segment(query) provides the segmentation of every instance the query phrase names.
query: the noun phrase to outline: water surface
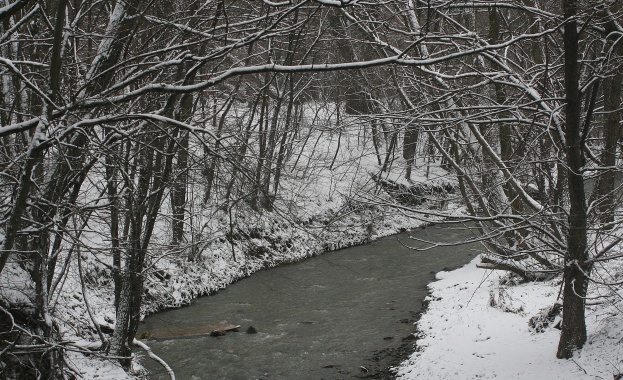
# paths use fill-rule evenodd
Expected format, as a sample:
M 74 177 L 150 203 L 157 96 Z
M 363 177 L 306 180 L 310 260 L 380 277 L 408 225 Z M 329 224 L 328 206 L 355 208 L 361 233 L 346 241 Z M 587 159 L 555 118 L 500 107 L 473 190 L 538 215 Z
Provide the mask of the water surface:
M 403 245 L 423 246 L 409 237 L 445 242 L 460 241 L 472 233 L 457 226 L 436 226 L 380 239 L 372 243 L 328 253 L 302 262 L 262 271 L 242 280 L 215 294 L 197 299 L 193 306 L 159 313 L 146 319 L 139 332 L 187 329 L 199 331 L 203 326 L 227 321 L 242 326 L 240 332 L 230 332 L 221 337 L 201 336 L 165 339 L 150 339 L 145 342 L 173 368 L 178 379 L 202 380 L 223 379 L 229 380 L 274 379 L 292 380 L 349 379 L 368 376 L 364 368 L 370 367 L 379 351 L 395 349 L 414 331 L 413 321 L 427 293 L 426 285 L 433 280 L 435 272 L 464 265 L 475 255 L 475 245 L 439 247 L 424 251 L 411 250 Z M 152 372 L 153 379 L 169 379 L 165 371 L 150 359 L 144 359 L 143 363 Z M 256 327 L 258 334 L 244 333 L 249 326 Z

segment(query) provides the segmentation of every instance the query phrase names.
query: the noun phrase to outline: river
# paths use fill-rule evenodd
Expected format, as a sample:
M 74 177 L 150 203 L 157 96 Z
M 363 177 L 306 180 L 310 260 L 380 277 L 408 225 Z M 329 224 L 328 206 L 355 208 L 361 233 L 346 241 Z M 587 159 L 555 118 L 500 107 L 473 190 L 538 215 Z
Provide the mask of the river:
M 239 331 L 216 337 L 208 336 L 181 337 L 144 340 L 148 345 L 173 368 L 178 380 L 240 380 L 263 379 L 301 380 L 331 380 L 373 377 L 389 378 L 379 370 L 396 362 L 394 354 L 407 344 L 414 329 L 413 323 L 427 294 L 427 284 L 434 280 L 435 272 L 464 265 L 476 255 L 476 245 L 438 247 L 423 251 L 412 250 L 402 245 L 423 246 L 409 237 L 444 242 L 460 241 L 471 235 L 470 231 L 456 226 L 441 225 L 383 238 L 371 243 L 324 254 L 305 261 L 259 272 L 212 295 L 197 299 L 192 306 L 161 312 L 146 319 L 138 333 L 150 332 L 156 335 L 183 331 L 185 335 L 200 331 L 204 325 L 226 322 L 242 326 Z M 144 357 L 143 361 L 154 379 L 169 379 L 167 373 L 155 362 Z M 250 325 L 258 331 L 254 334 L 245 333 Z

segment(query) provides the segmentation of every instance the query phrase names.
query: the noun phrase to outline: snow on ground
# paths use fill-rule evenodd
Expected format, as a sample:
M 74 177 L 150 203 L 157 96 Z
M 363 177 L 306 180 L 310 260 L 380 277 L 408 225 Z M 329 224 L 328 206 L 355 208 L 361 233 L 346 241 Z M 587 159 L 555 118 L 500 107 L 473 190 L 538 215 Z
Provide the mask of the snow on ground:
M 620 312 L 619 301 L 602 303 L 588 308 L 587 315 L 589 340 L 583 349 L 570 360 L 560 360 L 555 357 L 560 331 L 551 326 L 541 333 L 532 332 L 527 321 L 542 309 L 553 305 L 557 298 L 561 280 L 539 283 L 531 283 L 509 286 L 500 282 L 504 273 L 476 268 L 477 256 L 469 265 L 451 272 L 442 272 L 437 275 L 439 281 L 430 284 L 429 307 L 418 323 L 419 338 L 417 344 L 417 351 L 397 368 L 398 380 L 477 379 L 551 380 L 556 379 L 612 379 L 623 371 L 623 318 Z
M 133 379 L 121 366 L 109 360 L 92 357 L 87 357 L 81 354 L 73 352 L 69 352 L 66 356 L 66 363 L 74 369 L 79 378 L 93 380 L 129 380 Z

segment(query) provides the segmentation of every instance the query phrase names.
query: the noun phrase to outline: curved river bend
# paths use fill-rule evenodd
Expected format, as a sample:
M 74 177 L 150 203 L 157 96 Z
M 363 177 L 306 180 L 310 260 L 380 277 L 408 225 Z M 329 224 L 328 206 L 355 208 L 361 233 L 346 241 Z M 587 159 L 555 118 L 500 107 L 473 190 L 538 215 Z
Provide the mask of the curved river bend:
M 414 330 L 413 322 L 427 294 L 427 284 L 434 280 L 435 272 L 464 265 L 475 256 L 474 245 L 438 247 L 423 251 L 415 251 L 402 245 L 423 246 L 409 237 L 441 242 L 456 242 L 471 236 L 469 230 L 441 225 L 383 238 L 374 242 L 329 253 L 301 262 L 259 272 L 213 295 L 197 299 L 192 306 L 158 313 L 146 319 L 139 332 L 165 333 L 169 331 L 199 331 L 207 325 L 226 321 L 241 326 L 240 332 L 230 332 L 220 337 L 202 336 L 147 340 L 147 344 L 173 368 L 179 380 L 241 380 L 264 379 L 303 380 L 364 378 L 369 375 L 364 368 L 385 364 L 379 353 L 395 351 Z M 154 379 L 169 379 L 167 373 L 151 359 L 144 358 L 143 362 Z M 257 334 L 244 333 L 250 325 L 257 329 Z

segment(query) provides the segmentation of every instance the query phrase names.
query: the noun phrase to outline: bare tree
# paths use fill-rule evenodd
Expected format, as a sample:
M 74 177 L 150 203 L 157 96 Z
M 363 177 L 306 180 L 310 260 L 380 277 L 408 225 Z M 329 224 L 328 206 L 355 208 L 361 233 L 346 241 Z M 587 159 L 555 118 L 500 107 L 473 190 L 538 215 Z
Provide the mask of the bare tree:
M 340 120 L 336 128 L 338 143 L 331 169 L 342 146 L 344 120 L 367 123 L 360 140 L 373 147 L 380 170 L 390 170 L 404 126 L 403 151 L 408 178 L 418 144 L 456 173 L 460 193 L 486 244 L 483 267 L 508 270 L 531 281 L 562 273 L 565 280 L 563 330 L 558 357 L 568 357 L 585 342 L 584 300 L 595 260 L 606 260 L 620 239 L 603 231 L 617 227 L 616 147 L 621 135 L 621 9 L 618 3 L 563 1 L 562 5 L 535 1 L 478 2 L 474 3 L 401 0 L 379 3 L 330 0 L 252 1 L 113 2 L 56 0 L 44 3 L 17 0 L 0 9 L 0 62 L 2 78 L 0 104 L 0 189 L 3 236 L 0 251 L 0 275 L 14 269 L 26 272 L 34 290 L 35 318 L 45 326 L 37 338 L 52 349 L 38 358 L 47 377 L 57 376 L 63 369 L 50 302 L 77 255 L 89 256 L 80 235 L 71 226 L 86 226 L 94 220 L 106 221 L 107 235 L 97 253 L 112 277 L 116 322 L 108 351 L 127 360 L 140 317 L 146 271 L 158 255 L 174 253 L 182 259 L 191 258 L 186 245 L 193 244 L 191 184 L 201 184 L 205 204 L 231 213 L 232 208 L 248 204 L 258 212 L 272 212 L 278 205 L 285 174 L 312 163 L 299 160 L 321 133 L 306 124 L 305 103 L 333 103 Z M 588 197 L 584 187 L 589 173 L 596 173 L 596 190 Z M 161 238 L 159 225 L 170 226 Z

